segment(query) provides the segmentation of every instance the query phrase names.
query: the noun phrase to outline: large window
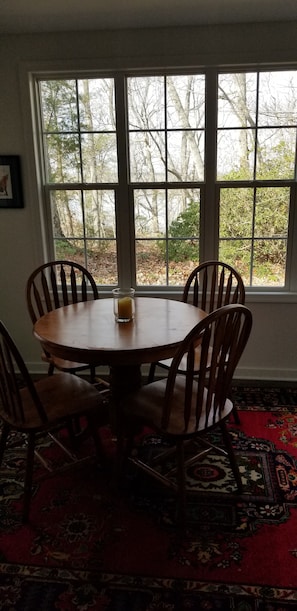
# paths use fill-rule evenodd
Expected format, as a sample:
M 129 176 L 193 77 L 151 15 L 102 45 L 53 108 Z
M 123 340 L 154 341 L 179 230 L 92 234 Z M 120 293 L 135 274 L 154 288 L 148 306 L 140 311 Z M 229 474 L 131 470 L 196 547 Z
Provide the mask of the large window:
M 291 253 L 290 237 L 296 189 L 297 70 L 232 72 L 212 71 L 208 73 L 135 75 L 126 76 L 122 74 L 39 79 L 37 88 L 40 114 L 40 157 L 43 162 L 44 192 L 44 214 L 48 221 L 48 250 L 53 257 L 78 260 L 91 270 L 98 284 L 107 287 L 120 283 L 143 288 L 172 288 L 183 285 L 191 269 L 205 258 L 219 258 L 235 266 L 241 273 L 247 286 L 272 290 L 290 289 Z

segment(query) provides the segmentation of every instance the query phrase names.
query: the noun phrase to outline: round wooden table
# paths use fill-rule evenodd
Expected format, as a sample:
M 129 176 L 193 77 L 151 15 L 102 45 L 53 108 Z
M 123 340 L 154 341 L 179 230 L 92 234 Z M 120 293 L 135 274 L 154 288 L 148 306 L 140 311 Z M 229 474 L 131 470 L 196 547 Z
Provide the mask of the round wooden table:
M 172 357 L 183 339 L 194 326 L 205 317 L 207 313 L 192 305 L 174 300 L 140 297 L 135 299 L 135 320 L 127 323 L 117 323 L 114 318 L 113 309 L 113 299 L 104 298 L 61 307 L 41 317 L 34 325 L 34 334 L 47 352 L 63 359 L 93 364 L 110 366 L 112 391 L 114 398 L 142 384 L 140 365 Z

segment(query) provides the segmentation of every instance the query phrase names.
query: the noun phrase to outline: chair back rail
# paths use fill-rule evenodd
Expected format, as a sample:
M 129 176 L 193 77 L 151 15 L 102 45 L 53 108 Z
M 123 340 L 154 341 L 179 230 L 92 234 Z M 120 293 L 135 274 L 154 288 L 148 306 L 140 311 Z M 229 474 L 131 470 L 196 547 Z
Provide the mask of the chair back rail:
M 208 312 L 211 312 L 218 308 L 231 303 L 245 303 L 245 290 L 243 280 L 238 272 L 228 264 L 218 261 L 208 261 L 198 266 L 192 271 L 187 280 L 183 292 L 182 301 L 190 303 Z
M 27 301 L 29 314 L 33 324 L 42 316 L 46 313 L 65 305 L 82 301 L 87 301 L 90 293 L 90 298 L 95 299 L 99 298 L 98 290 L 94 279 L 90 273 L 84 267 L 77 263 L 64 260 L 59 260 L 46 263 L 37 268 L 30 276 L 27 283 Z

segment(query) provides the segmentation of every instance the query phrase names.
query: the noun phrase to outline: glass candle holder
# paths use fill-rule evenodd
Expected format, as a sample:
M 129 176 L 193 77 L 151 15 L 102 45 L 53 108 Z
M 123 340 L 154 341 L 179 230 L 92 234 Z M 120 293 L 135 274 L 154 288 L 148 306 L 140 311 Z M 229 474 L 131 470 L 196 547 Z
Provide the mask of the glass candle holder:
M 135 289 L 131 288 L 117 288 L 112 291 L 113 295 L 114 313 L 115 318 L 116 322 L 123 323 L 132 321 L 134 317 L 135 311 L 135 304 L 134 299 L 135 293 Z

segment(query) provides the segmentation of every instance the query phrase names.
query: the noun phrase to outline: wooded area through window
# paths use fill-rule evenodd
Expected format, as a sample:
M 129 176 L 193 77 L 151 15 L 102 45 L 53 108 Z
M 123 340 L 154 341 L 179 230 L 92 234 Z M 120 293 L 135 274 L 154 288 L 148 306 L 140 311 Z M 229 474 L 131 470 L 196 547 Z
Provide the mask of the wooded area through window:
M 123 284 L 144 288 L 182 286 L 193 267 L 206 258 L 220 259 L 233 265 L 242 275 L 247 286 L 281 290 L 290 287 L 290 226 L 296 191 L 297 70 L 205 72 L 186 74 L 103 75 L 38 79 L 39 121 L 45 197 L 45 213 L 50 219 L 48 237 L 52 257 L 77 260 L 90 269 L 98 284 L 106 287 Z

